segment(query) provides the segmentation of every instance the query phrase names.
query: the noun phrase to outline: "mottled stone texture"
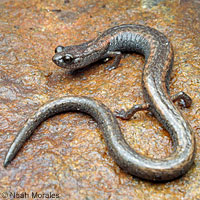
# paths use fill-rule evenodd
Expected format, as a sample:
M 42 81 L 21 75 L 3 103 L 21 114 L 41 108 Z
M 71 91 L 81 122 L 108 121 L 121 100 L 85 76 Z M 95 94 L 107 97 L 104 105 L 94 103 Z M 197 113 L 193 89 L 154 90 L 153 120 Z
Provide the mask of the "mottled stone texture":
M 129 199 L 140 200 L 147 199 L 156 200 L 160 199 L 187 200 L 200 199 L 200 50 L 200 0 L 188 0 L 163 1 L 150 9 L 144 8 L 139 0 L 135 1 L 115 1 L 105 0 L 101 1 L 83 0 L 76 1 L 68 0 L 31 0 L 27 1 L 19 0 L 0 0 L 0 7 L 0 200 L 7 193 L 11 195 L 24 195 L 26 199 L 31 199 L 32 192 L 39 199 L 57 199 L 83 199 L 87 200 L 100 199 L 124 200 Z M 27 118 L 32 114 L 43 104 L 54 98 L 70 95 L 84 95 L 100 100 L 112 110 L 123 108 L 129 108 L 134 104 L 143 102 L 141 86 L 141 75 L 144 59 L 141 55 L 132 54 L 124 57 L 119 68 L 110 72 L 103 69 L 112 62 L 96 64 L 86 70 L 73 75 L 68 75 L 65 70 L 58 67 L 51 61 L 56 46 L 60 44 L 65 45 L 77 44 L 95 37 L 101 32 L 110 27 L 125 23 L 137 23 L 151 26 L 166 34 L 173 44 L 175 53 L 175 59 L 170 88 L 172 95 L 182 90 L 190 95 L 193 100 L 192 108 L 182 109 L 182 113 L 189 122 L 195 133 L 197 144 L 197 150 L 195 163 L 190 171 L 183 177 L 172 182 L 156 184 L 140 180 L 125 173 L 117 166 L 109 155 L 101 133 L 93 119 L 86 115 L 75 113 L 69 113 L 56 116 L 48 120 L 40 126 L 31 138 L 24 146 L 15 159 L 6 169 L 2 167 L 5 154 L 18 131 L 23 125 Z M 118 120 L 129 144 L 142 154 L 157 158 L 162 158 L 170 154 L 173 150 L 169 135 L 160 125 L 154 117 L 144 112 L 138 112 L 133 120 L 127 121 Z

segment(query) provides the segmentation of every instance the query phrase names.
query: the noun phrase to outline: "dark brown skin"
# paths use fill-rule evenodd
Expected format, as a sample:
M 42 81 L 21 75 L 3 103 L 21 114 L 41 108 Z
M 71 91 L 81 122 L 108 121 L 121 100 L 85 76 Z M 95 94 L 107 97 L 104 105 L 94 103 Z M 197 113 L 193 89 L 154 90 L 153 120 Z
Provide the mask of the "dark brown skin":
M 169 79 L 173 63 L 173 51 L 172 46 L 165 35 L 154 29 L 146 26 L 138 25 L 121 25 L 107 30 L 102 35 L 95 39 L 79 45 L 63 47 L 59 45 L 56 49 L 56 53 L 52 60 L 59 66 L 65 68 L 69 71 L 73 71 L 77 69 L 82 68 L 101 59 L 105 59 L 109 57 L 115 58 L 113 64 L 107 69 L 112 69 L 117 68 L 121 58 L 122 52 L 131 51 L 142 53 L 145 57 L 145 65 L 143 69 L 142 82 L 143 91 L 146 104 L 135 105 L 128 111 L 121 110 L 117 112 L 117 116 L 124 119 L 129 119 L 133 116 L 135 112 L 143 110 L 149 110 L 159 121 L 170 134 L 172 138 L 174 146 L 174 152 L 168 157 L 164 159 L 154 159 L 143 156 L 132 150 L 123 137 L 116 119 L 108 108 L 101 103 L 86 97 L 66 97 L 46 104 L 37 111 L 33 117 L 29 119 L 25 125 L 20 131 L 10 148 L 5 159 L 4 166 L 7 166 L 9 162 L 13 159 L 19 150 L 41 122 L 54 115 L 62 112 L 73 111 L 78 111 L 86 113 L 92 116 L 97 122 L 103 131 L 105 140 L 107 144 L 110 154 L 119 166 L 127 172 L 143 179 L 154 181 L 165 181 L 172 180 L 186 173 L 192 165 L 195 154 L 195 140 L 194 135 L 187 121 L 183 117 L 179 111 L 172 102 L 178 101 L 184 107 L 189 107 L 192 102 L 189 96 L 181 92 L 170 98 L 169 91 Z

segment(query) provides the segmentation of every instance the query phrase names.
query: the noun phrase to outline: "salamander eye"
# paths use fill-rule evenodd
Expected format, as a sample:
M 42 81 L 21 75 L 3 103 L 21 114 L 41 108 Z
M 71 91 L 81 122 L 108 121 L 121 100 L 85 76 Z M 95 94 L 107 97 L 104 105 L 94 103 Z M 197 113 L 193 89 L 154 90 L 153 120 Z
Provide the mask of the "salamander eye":
M 70 54 L 65 54 L 63 57 L 63 59 L 65 63 L 69 63 L 73 60 L 73 56 Z
M 63 51 L 64 49 L 64 47 L 62 46 L 57 46 L 55 50 L 55 53 L 59 53 Z

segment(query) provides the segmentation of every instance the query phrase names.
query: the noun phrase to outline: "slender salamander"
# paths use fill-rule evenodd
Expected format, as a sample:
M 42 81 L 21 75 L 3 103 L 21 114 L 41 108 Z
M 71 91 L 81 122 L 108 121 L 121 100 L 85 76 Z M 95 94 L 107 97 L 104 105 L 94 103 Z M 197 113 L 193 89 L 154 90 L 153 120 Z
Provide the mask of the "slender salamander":
M 62 112 L 73 111 L 78 111 L 86 113 L 90 115 L 96 120 L 103 132 L 108 148 L 110 154 L 119 166 L 127 172 L 140 178 L 155 181 L 165 181 L 174 179 L 186 173 L 192 165 L 195 155 L 195 138 L 190 126 L 178 109 L 172 103 L 178 100 L 183 107 L 189 107 L 192 102 L 191 98 L 182 91 L 172 97 L 169 94 L 169 81 L 173 63 L 173 49 L 171 44 L 164 34 L 152 28 L 141 25 L 134 25 L 128 24 L 114 27 L 107 30 L 94 40 L 78 45 L 64 47 L 59 45 L 54 52 L 56 52 L 53 58 L 53 62 L 59 66 L 65 68 L 70 71 L 73 71 L 84 67 L 101 59 L 114 58 L 113 64 L 108 69 L 113 69 L 118 66 L 123 52 L 136 52 L 145 55 L 145 63 L 142 75 L 142 85 L 144 96 L 145 104 L 135 105 L 128 111 L 120 110 L 116 115 L 124 119 L 129 119 L 137 112 L 143 110 L 148 110 L 153 114 L 170 134 L 172 138 L 174 147 L 174 152 L 164 159 L 157 159 L 149 158 L 139 154 L 130 147 L 125 140 L 115 117 L 109 109 L 101 103 L 92 99 L 85 97 L 65 97 L 51 102 L 43 106 L 30 118 L 19 132 L 11 146 L 5 158 L 4 164 L 5 168 L 16 155 L 19 150 L 41 122 L 54 115 Z

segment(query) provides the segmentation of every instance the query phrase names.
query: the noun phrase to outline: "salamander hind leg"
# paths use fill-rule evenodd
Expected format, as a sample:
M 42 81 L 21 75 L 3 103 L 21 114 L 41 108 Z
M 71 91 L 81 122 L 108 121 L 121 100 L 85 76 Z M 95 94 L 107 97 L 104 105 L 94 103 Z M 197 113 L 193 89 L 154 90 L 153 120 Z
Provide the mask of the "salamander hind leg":
M 192 100 L 190 96 L 185 93 L 181 91 L 182 92 L 180 92 L 176 94 L 171 97 L 172 101 L 174 102 L 178 101 L 179 106 L 186 108 L 190 107 L 192 103 Z
M 109 51 L 106 53 L 106 57 L 110 57 L 115 59 L 114 60 L 112 64 L 112 65 L 107 66 L 106 69 L 110 71 L 111 70 L 116 69 L 119 65 L 120 61 L 122 57 L 122 53 L 119 51 Z
M 115 116 L 122 119 L 127 120 L 129 120 L 136 112 L 145 110 L 149 110 L 149 106 L 150 108 L 149 104 L 145 103 L 146 104 L 139 104 L 132 106 L 129 110 L 125 111 L 124 109 L 118 110 L 120 111 L 116 110 L 115 112 Z

